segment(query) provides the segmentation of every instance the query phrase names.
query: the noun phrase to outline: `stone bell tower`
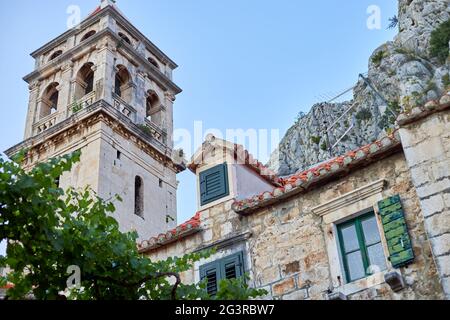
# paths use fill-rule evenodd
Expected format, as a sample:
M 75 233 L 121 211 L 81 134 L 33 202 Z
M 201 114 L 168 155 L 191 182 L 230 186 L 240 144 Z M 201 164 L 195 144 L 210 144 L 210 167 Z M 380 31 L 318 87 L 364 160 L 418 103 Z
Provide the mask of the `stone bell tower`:
M 175 160 L 172 141 L 173 121 L 173 105 L 176 95 L 182 91 L 172 80 L 172 71 L 178 66 L 128 21 L 112 0 L 102 0 L 101 5 L 75 28 L 69 30 L 43 46 L 31 54 L 35 61 L 35 70 L 23 79 L 29 84 L 30 93 L 24 141 L 5 152 L 10 157 L 24 148 L 30 149 L 24 165 L 30 167 L 39 162 L 77 150 L 82 152 L 81 161 L 71 171 L 60 178 L 61 188 L 90 186 L 102 199 L 109 199 L 118 194 L 124 201 L 116 203 L 116 212 L 114 216 L 118 221 L 122 231 L 137 230 L 141 239 L 149 237 L 172 228 L 176 225 L 176 193 L 177 187 L 176 174 L 185 169 L 184 164 Z

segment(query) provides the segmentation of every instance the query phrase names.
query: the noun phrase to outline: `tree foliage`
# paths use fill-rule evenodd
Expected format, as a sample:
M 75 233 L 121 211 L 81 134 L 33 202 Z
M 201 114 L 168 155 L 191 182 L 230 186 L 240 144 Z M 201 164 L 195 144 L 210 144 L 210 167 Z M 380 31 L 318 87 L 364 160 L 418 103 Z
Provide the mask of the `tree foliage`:
M 58 187 L 57 182 L 62 174 L 71 170 L 74 164 L 80 160 L 80 151 L 39 164 L 29 171 L 25 171 L 20 165 L 25 157 L 25 152 L 21 152 L 13 161 L 6 161 L 0 157 L 0 240 L 8 239 L 7 253 L 6 257 L 0 257 L 0 267 L 9 266 L 13 271 L 8 274 L 7 279 L 0 279 L 0 285 L 4 285 L 7 281 L 13 283 L 14 287 L 8 290 L 8 298 L 13 299 L 22 299 L 31 294 L 37 299 L 47 300 L 64 298 L 89 300 L 122 299 L 129 300 L 146 299 L 248 299 L 264 294 L 263 290 L 249 289 L 243 279 L 222 281 L 218 294 L 213 298 L 206 293 L 204 281 L 198 284 L 182 284 L 179 273 L 192 269 L 193 263 L 209 256 L 212 251 L 188 254 L 182 257 L 169 258 L 164 261 L 153 261 L 139 253 L 136 244 L 137 232 L 121 233 L 114 217 L 115 209 L 113 202 L 122 200 L 117 196 L 112 202 L 105 201 L 96 196 L 89 188 L 82 190 L 69 189 L 65 191 Z M 80 269 L 80 281 L 77 286 L 72 287 L 68 272 L 70 265 Z
M 450 19 L 440 25 L 431 33 L 430 44 L 430 55 L 438 59 L 440 63 L 444 64 L 447 59 L 448 59 L 449 55 L 450 28 Z

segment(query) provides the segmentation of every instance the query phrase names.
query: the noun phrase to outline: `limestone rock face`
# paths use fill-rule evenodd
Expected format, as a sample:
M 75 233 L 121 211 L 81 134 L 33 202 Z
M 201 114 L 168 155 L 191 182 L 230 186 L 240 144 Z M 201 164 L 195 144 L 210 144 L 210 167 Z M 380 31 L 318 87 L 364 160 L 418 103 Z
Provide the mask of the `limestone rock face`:
M 288 175 L 306 169 L 311 166 L 381 138 L 395 126 L 395 117 L 391 111 L 397 113 L 404 109 L 410 109 L 419 104 L 438 98 L 448 85 L 450 59 L 444 64 L 429 56 L 429 46 L 431 34 L 440 24 L 450 19 L 450 0 L 399 0 L 398 26 L 399 32 L 394 40 L 386 43 L 377 48 L 369 59 L 368 73 L 364 75 L 366 82 L 361 78 L 354 88 L 352 100 L 338 103 L 319 103 L 314 105 L 308 114 L 301 115 L 282 140 L 278 149 L 272 154 L 268 166 L 280 175 Z M 348 135 L 339 140 L 349 128 Z M 335 124 L 330 130 L 326 129 Z

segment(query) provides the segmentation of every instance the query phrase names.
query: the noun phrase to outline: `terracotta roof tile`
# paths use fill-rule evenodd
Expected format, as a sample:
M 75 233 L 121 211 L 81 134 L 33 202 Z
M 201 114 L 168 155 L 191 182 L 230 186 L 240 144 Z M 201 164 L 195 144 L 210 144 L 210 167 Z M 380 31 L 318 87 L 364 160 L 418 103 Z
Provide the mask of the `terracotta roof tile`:
M 281 179 L 282 187 L 275 188 L 272 192 L 266 192 L 250 198 L 234 202 L 232 209 L 238 213 L 246 214 L 284 198 L 298 192 L 304 191 L 310 186 L 326 179 L 359 163 L 361 163 L 365 160 L 398 146 L 400 143 L 397 130 L 391 135 L 380 140 L 352 151 L 309 169 Z
M 149 240 L 145 240 L 138 244 L 138 248 L 139 252 L 143 253 L 179 240 L 201 230 L 200 223 L 200 212 L 197 212 L 196 215 L 187 221 L 173 229 L 154 237 L 150 238 Z

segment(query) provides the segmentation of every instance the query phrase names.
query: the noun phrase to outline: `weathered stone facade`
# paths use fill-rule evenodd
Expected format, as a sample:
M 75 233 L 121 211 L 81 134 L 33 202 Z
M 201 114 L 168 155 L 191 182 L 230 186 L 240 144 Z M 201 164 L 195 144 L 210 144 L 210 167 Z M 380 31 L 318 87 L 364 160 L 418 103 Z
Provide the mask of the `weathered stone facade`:
M 274 187 L 271 193 L 266 192 L 243 201 L 225 198 L 206 208 L 199 207 L 199 227 L 189 234 L 178 237 L 163 237 L 141 247 L 142 252 L 157 260 L 214 247 L 218 248 L 216 254 L 182 275 L 183 280 L 188 283 L 200 281 L 200 266 L 238 252 L 244 252 L 245 270 L 250 276 L 250 286 L 266 289 L 269 294 L 264 299 L 302 300 L 311 299 L 414 299 L 448 299 L 449 254 L 448 183 L 450 153 L 448 149 L 449 127 L 448 94 L 441 99 L 430 115 L 429 109 L 416 110 L 409 121 L 403 120 L 407 115 L 398 118 L 401 125 L 400 134 L 396 133 L 391 142 L 378 142 L 321 165 L 316 169 L 300 175 L 305 180 L 297 181 L 291 177 L 284 178 L 284 187 Z M 341 223 L 368 211 L 375 212 L 387 267 L 356 281 L 346 281 L 336 226 Z M 392 268 L 377 205 L 378 201 L 399 194 L 415 258 L 411 264 L 398 268 Z M 208 167 L 221 158 L 205 156 L 205 163 L 193 168 L 200 173 L 202 165 Z M 420 110 L 422 117 L 417 119 Z
M 116 203 L 117 211 L 116 217 L 122 231 L 136 230 L 142 240 L 154 234 L 177 226 L 176 193 L 177 187 L 176 174 L 184 169 L 184 165 L 175 159 L 177 153 L 173 151 L 172 133 L 173 129 L 173 105 L 176 95 L 182 91 L 172 80 L 172 71 L 178 66 L 131 24 L 111 0 L 102 0 L 101 5 L 75 28 L 71 29 L 32 53 L 36 61 L 35 70 L 24 78 L 29 84 L 30 94 L 24 141 L 5 152 L 9 157 L 26 147 L 29 151 L 24 165 L 29 168 L 37 162 L 78 150 L 82 151 L 81 160 L 70 173 L 59 178 L 61 187 L 83 188 L 89 186 L 103 199 L 111 199 L 118 194 L 124 201 Z M 138 193 L 136 185 L 141 180 Z

